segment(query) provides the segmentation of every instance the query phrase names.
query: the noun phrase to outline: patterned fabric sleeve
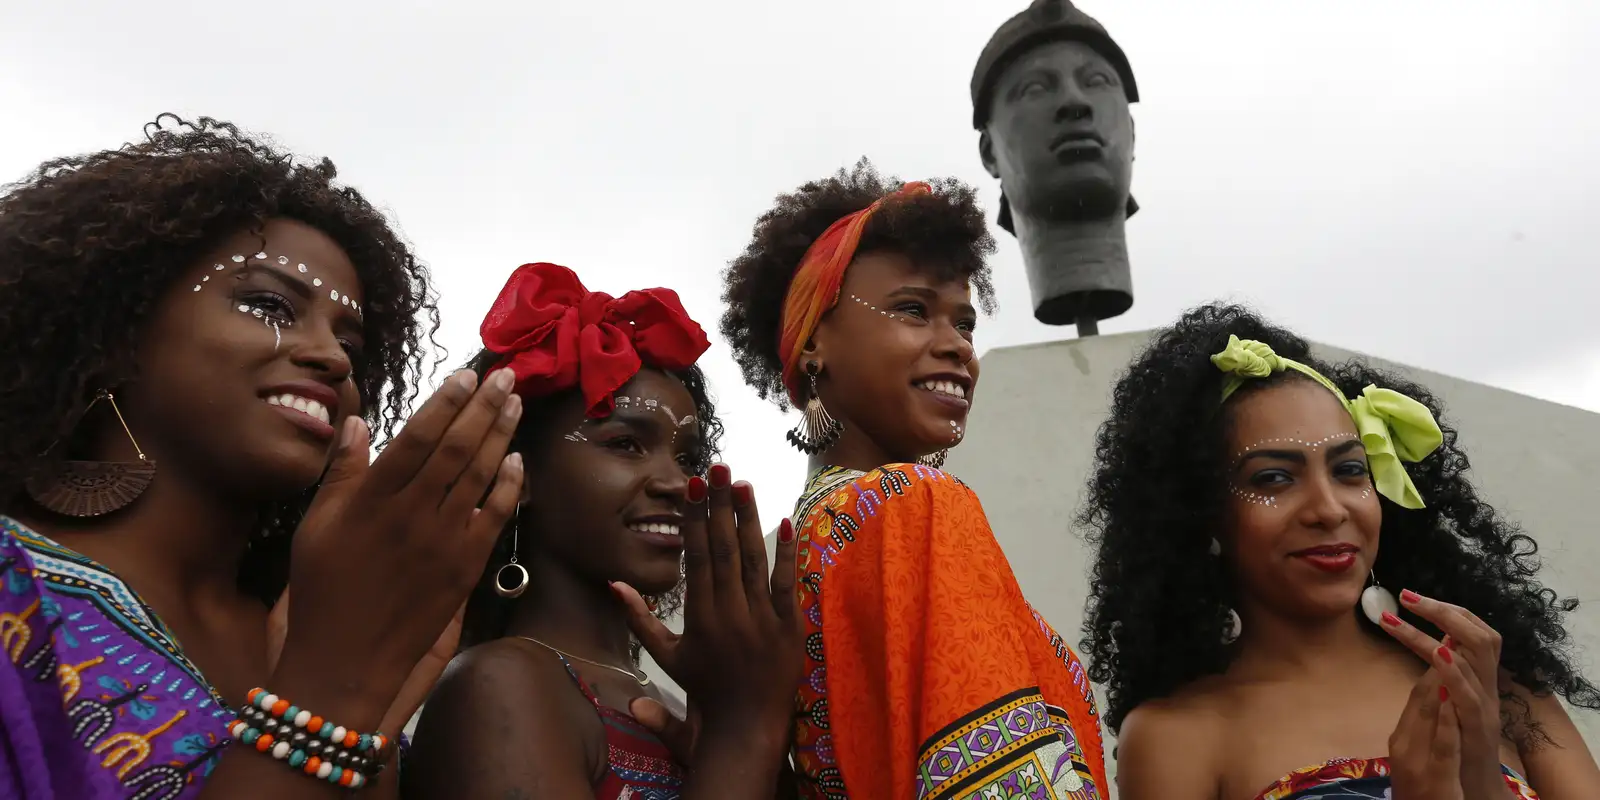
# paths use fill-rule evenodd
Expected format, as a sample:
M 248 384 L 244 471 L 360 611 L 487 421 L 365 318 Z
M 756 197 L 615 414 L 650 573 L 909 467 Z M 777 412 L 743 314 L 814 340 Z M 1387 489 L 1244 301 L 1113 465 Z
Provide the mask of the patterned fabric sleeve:
M 0 797 L 29 800 L 181 800 L 197 795 L 228 742 L 226 726 L 233 714 L 183 654 L 172 634 L 126 584 L 100 565 L 0 515 L 0 650 L 6 657 L 0 664 Z
M 62 712 L 62 687 L 72 673 L 58 675 L 59 665 L 52 637 L 61 619 L 54 600 L 43 592 L 33 576 L 33 564 L 27 552 L 5 526 L 0 526 L 0 650 L 6 657 L 0 664 L 0 797 L 33 800 L 52 798 L 88 798 L 106 796 L 116 786 L 105 771 L 83 769 L 83 751 L 73 739 Z
M 825 669 L 810 682 L 825 691 L 826 742 L 814 741 L 836 764 L 846 795 L 857 798 L 1017 798 L 1103 800 L 1104 772 L 1097 718 L 1071 658 L 1064 660 L 1025 600 L 973 491 L 940 471 L 905 465 L 880 469 L 834 491 L 808 514 L 802 529 L 802 573 L 815 596 L 807 611 L 823 634 L 808 643 L 821 650 Z

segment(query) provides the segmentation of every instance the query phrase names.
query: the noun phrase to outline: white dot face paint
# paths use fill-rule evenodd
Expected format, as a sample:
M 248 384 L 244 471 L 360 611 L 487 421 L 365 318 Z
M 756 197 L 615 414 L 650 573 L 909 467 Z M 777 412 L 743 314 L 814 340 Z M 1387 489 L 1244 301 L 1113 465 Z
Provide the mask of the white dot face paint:
M 914 324 L 916 321 L 904 315 L 889 311 L 882 310 L 873 304 L 854 294 L 849 294 L 850 300 L 886 318 L 908 324 Z M 951 442 L 953 446 L 960 443 L 964 437 L 964 429 L 960 424 L 952 420 L 950 424 L 952 428 Z
M 679 418 L 670 407 L 653 398 L 642 398 L 630 396 L 616 396 L 614 400 L 614 408 L 619 409 L 639 409 L 664 414 L 671 422 L 672 436 L 671 443 L 675 445 L 681 433 L 699 421 L 692 413 Z M 588 442 L 589 440 L 584 433 L 584 427 L 599 421 L 586 419 L 578 428 L 564 435 L 565 440 L 575 442 Z
M 889 319 L 907 323 L 913 322 L 903 315 L 881 309 L 854 294 L 849 295 L 851 300 Z
M 275 351 L 282 347 L 282 327 L 292 327 L 293 322 L 270 317 L 261 309 L 241 302 L 237 307 L 238 311 L 252 316 L 262 321 L 265 326 L 273 330 L 275 341 Z M 358 319 L 363 316 L 359 305 L 352 303 L 348 294 L 341 293 L 336 289 L 330 289 L 330 299 L 354 310 Z M 254 254 L 251 258 L 258 261 L 273 261 L 278 265 L 287 267 L 292 261 L 286 256 L 270 256 L 264 250 Z M 200 282 L 193 286 L 192 291 L 198 293 L 211 279 L 211 275 L 204 275 Z M 233 254 L 229 260 L 235 264 L 245 264 L 249 259 L 243 254 Z M 295 270 L 302 274 L 310 274 L 312 269 L 303 263 L 295 263 Z M 320 288 L 323 284 L 321 277 L 313 277 L 312 285 Z M 215 263 L 212 271 L 221 271 L 225 269 L 225 263 Z
M 1351 442 L 1359 442 L 1358 437 L 1349 433 L 1336 433 L 1317 439 L 1311 440 L 1294 437 L 1277 437 L 1262 439 L 1242 449 L 1235 457 L 1235 461 L 1240 461 L 1248 454 L 1259 450 L 1289 447 L 1296 447 L 1305 449 L 1315 453 L 1326 447 L 1342 445 Z M 1268 507 L 1277 507 L 1276 497 L 1246 490 L 1231 484 L 1227 487 L 1232 494 L 1247 502 Z M 1374 487 L 1369 483 L 1360 496 L 1362 500 L 1371 496 Z
M 1331 444 L 1343 444 L 1348 441 L 1356 441 L 1357 437 L 1348 433 L 1337 433 L 1314 440 L 1307 440 L 1290 437 L 1280 437 L 1264 439 L 1254 443 L 1244 448 L 1235 456 L 1236 460 L 1242 459 L 1248 453 L 1275 445 L 1297 446 L 1314 451 Z
M 1246 502 L 1267 507 L 1276 507 L 1276 498 L 1269 496 L 1243 490 L 1236 486 L 1229 485 L 1230 492 Z

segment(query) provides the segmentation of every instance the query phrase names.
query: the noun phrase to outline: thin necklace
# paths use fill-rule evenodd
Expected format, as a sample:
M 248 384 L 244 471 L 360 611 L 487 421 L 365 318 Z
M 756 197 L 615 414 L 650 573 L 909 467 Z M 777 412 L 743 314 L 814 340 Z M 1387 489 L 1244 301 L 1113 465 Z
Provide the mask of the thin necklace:
M 652 680 L 642 671 L 636 671 L 606 664 L 572 654 L 532 637 L 527 636 L 513 635 L 514 637 L 530 641 L 562 656 L 580 661 L 598 667 L 614 671 L 628 676 L 638 683 L 641 687 L 650 685 Z

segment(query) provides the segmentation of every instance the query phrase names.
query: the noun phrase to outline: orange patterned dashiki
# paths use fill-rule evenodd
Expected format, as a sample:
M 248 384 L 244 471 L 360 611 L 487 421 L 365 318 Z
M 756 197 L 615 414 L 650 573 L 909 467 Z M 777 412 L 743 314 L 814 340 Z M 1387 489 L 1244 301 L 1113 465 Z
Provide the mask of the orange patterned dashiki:
M 796 510 L 798 594 L 807 629 L 808 672 L 797 693 L 793 756 L 803 797 L 889 800 L 1108 800 L 1098 714 L 1088 678 L 1074 653 L 1025 600 L 974 492 L 949 474 L 919 465 L 897 464 L 866 473 L 829 467 L 814 474 Z

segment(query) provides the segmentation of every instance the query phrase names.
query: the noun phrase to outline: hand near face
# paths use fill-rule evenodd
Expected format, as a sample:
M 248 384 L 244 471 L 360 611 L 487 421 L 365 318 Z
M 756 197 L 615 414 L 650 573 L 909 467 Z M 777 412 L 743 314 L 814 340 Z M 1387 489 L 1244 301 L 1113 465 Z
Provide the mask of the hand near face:
M 1416 683 L 1389 742 L 1389 756 L 1392 784 L 1392 800 L 1465 800 L 1460 780 L 1461 758 L 1461 732 L 1456 707 L 1444 690 L 1443 676 L 1431 668 Z
M 1501 800 L 1508 796 L 1500 765 L 1501 722 L 1499 685 L 1501 637 L 1495 630 L 1463 608 L 1405 591 L 1400 597 L 1406 608 L 1434 624 L 1447 635 L 1443 643 L 1393 615 L 1384 618 L 1384 630 L 1431 665 L 1431 671 L 1439 673 L 1458 713 L 1461 729 L 1461 781 L 1469 800 Z
M 481 572 L 496 538 L 514 511 L 523 482 L 520 455 L 504 455 L 521 413 L 521 400 L 511 394 L 512 376 L 503 370 L 479 384 L 472 372 L 458 373 L 430 398 L 377 460 L 368 465 L 369 439 L 360 419 L 347 419 L 328 475 L 294 538 L 290 574 L 295 600 L 288 610 L 282 653 L 272 677 L 272 690 L 345 726 L 369 731 L 396 707 L 398 695 L 430 649 L 437 652 Z
M 710 472 L 709 499 L 706 480 L 691 478 L 686 519 L 683 528 L 687 582 L 684 634 L 674 634 L 650 614 L 639 594 L 623 584 L 614 585 L 629 611 L 630 624 L 656 662 L 686 690 L 690 699 L 690 716 L 682 723 L 645 702 L 639 703 L 642 721 L 656 720 L 665 739 L 675 744 L 688 765 L 705 758 L 709 740 L 718 752 L 736 749 L 771 762 L 754 768 L 776 767 L 785 746 L 795 690 L 803 669 L 803 634 L 794 583 L 795 536 L 787 519 L 780 528 L 776 557 L 779 566 L 769 577 L 764 542 L 751 487 L 746 483 L 732 484 L 728 467 L 716 464 Z

